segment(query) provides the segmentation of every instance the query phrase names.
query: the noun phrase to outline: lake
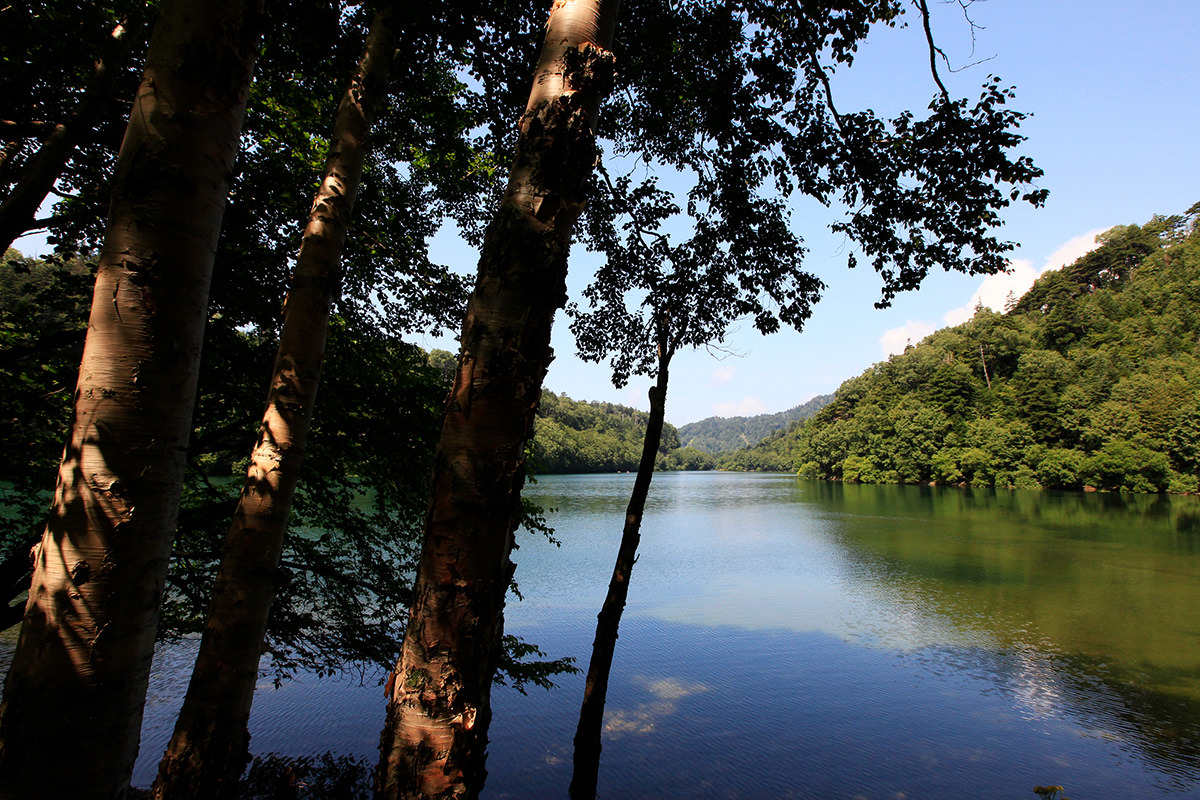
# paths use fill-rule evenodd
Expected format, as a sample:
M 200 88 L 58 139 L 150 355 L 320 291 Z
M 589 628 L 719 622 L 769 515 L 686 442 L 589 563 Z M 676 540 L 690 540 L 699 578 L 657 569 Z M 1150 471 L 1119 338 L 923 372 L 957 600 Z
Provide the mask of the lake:
M 599 790 L 600 798 L 1034 798 L 1033 786 L 1060 783 L 1072 799 L 1200 796 L 1200 503 L 1197 498 L 846 485 L 804 481 L 783 474 L 667 473 L 655 476 L 613 669 Z M 575 656 L 584 668 L 615 553 L 633 475 L 542 476 L 527 494 L 548 508 L 562 547 L 526 534 L 519 541 L 517 578 L 525 601 L 509 600 L 507 630 L 541 646 L 550 657 Z M 563 798 L 583 676 L 565 676 L 554 691 L 496 689 L 486 798 Z M 374 759 L 383 713 L 383 691 L 376 683 L 302 677 L 274 691 L 265 679 L 252 718 L 253 751 L 295 754 L 332 751 Z M 188 646 L 162 649 L 157 661 L 135 784 L 149 784 L 182 695 L 191 654 Z

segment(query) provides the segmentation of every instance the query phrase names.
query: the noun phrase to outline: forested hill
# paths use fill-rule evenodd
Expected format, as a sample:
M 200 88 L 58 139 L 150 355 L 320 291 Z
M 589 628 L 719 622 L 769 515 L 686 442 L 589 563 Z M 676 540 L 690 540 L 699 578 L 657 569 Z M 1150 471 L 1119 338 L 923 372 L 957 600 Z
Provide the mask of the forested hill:
M 727 418 L 715 416 L 681 426 L 678 430 L 680 439 L 685 445 L 710 453 L 718 453 L 735 450 L 756 444 L 775 432 L 784 430 L 797 421 L 809 418 L 815 414 L 832 400 L 833 395 L 821 395 L 783 412 L 750 416 L 731 417 Z
M 933 333 L 918 344 L 843 383 L 828 406 L 807 422 L 723 459 L 720 466 L 733 469 L 784 469 L 823 479 L 887 483 L 935 483 L 983 487 L 1062 488 L 1195 492 L 1200 484 L 1200 234 L 1197 203 L 1185 216 L 1157 217 L 1146 224 L 1114 228 L 1101 237 L 1101 246 L 1069 266 L 1044 276 L 1003 315 L 981 308 L 969 322 Z
M 630 407 L 604 402 L 577 401 L 550 391 L 542 391 L 532 448 L 531 472 L 542 474 L 636 471 L 640 459 L 648 414 Z M 715 459 L 709 454 L 690 448 L 681 448 L 677 428 L 665 422 L 655 469 L 715 469 Z

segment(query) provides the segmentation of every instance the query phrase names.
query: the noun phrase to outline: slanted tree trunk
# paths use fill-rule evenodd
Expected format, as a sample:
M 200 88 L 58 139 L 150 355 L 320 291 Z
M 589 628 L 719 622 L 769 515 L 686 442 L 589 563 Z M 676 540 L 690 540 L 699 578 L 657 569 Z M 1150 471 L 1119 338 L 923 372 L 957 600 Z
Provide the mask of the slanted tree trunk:
M 348 223 L 363 172 L 370 122 L 386 93 L 387 75 L 396 51 L 397 23 L 386 9 L 375 15 L 359 66 L 340 103 L 327 155 L 323 180 L 314 198 L 287 300 L 283 327 L 264 414 L 239 502 L 225 546 L 198 655 L 174 734 L 162 759 L 152 795 L 160 800 L 231 798 L 248 759 L 248 723 L 269 614 L 276 593 L 278 567 L 294 493 L 298 481 L 322 369 L 332 300 L 340 285 L 340 263 Z
M 504 598 L 513 569 L 509 557 L 519 516 L 525 442 L 529 438 L 543 380 L 551 355 L 549 344 L 554 313 L 564 304 L 567 257 L 572 232 L 595 161 L 595 116 L 614 69 L 610 47 L 619 0 L 555 0 L 531 96 L 520 124 L 519 139 L 506 193 L 485 237 L 476 286 L 468 305 L 457 372 L 436 454 L 431 501 L 405 641 L 391 684 L 377 785 L 380 798 L 475 798 L 483 787 L 491 686 L 501 647 Z
M 606 598 L 598 615 L 593 648 L 586 679 L 585 692 L 574 742 L 573 773 L 569 791 L 570 800 L 595 800 L 597 788 L 599 764 L 602 746 L 602 726 L 609 678 L 622 614 L 626 603 L 630 578 L 640 540 L 640 527 L 660 445 L 665 413 L 665 400 L 669 377 L 668 371 L 671 353 L 660 351 L 656 384 L 649 391 L 650 410 L 639 467 L 626 513 L 621 542 Z
M 19 641 L 0 708 L 0 798 L 119 798 L 125 795 L 136 754 L 163 586 L 180 497 L 212 267 L 256 49 L 257 0 L 171 0 L 163 5 L 114 175 L 112 202 L 75 397 L 73 419 L 45 534 L 34 550 L 34 573 Z
M 92 130 L 112 95 L 114 83 L 134 48 L 134 43 L 140 41 L 141 22 L 131 22 L 132 31 L 120 25 L 112 33 L 113 42 L 107 55 L 97 60 L 92 78 L 69 119 L 54 125 L 26 167 L 20 179 L 0 205 L 0 253 L 5 252 L 15 240 L 34 226 L 36 213 L 62 173 L 73 152 L 88 132 Z

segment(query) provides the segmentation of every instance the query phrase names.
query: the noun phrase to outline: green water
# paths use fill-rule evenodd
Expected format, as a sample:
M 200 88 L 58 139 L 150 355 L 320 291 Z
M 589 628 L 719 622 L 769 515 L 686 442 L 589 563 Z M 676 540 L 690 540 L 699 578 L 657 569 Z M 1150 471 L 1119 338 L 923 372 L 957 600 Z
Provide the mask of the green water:
M 992 638 L 996 646 L 1013 650 L 1032 649 L 1070 658 L 1097 676 L 1187 702 L 1200 702 L 1200 511 L 1194 498 L 1022 492 L 989 492 L 812 484 L 813 501 L 844 514 L 837 537 L 848 556 L 874 577 L 881 593 L 913 598 L 958 630 Z

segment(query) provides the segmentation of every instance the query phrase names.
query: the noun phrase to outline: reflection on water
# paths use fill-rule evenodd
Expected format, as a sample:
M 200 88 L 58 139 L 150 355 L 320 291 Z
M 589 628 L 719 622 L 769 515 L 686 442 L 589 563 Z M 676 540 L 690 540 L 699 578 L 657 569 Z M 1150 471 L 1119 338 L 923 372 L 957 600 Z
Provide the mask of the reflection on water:
M 1194 611 L 1200 601 L 1199 506 L 1194 498 L 949 490 L 924 487 L 846 486 L 762 475 L 676 474 L 657 477 L 626 619 L 652 633 L 644 651 L 621 638 L 615 669 L 646 676 L 645 661 L 656 650 L 665 662 L 662 675 L 681 680 L 680 663 L 702 668 L 689 677 L 709 689 L 702 698 L 688 698 L 677 708 L 679 722 L 710 731 L 727 727 L 730 744 L 795 739 L 794 747 L 775 764 L 792 788 L 720 784 L 728 796 L 894 796 L 905 785 L 910 797 L 1020 797 L 1040 782 L 1065 784 L 1075 798 L 1169 793 L 1200 794 L 1200 635 Z M 628 479 L 624 476 L 575 476 L 547 480 L 534 489 L 544 503 L 558 507 L 562 553 L 530 544 L 522 554 L 522 582 L 537 580 L 537 600 L 512 608 L 513 624 L 531 639 L 553 641 L 558 629 L 549 621 L 564 609 L 587 610 L 602 597 L 601 579 L 588 577 L 587 563 L 612 558 Z M 606 746 L 602 777 L 619 796 L 638 786 L 638 796 L 687 797 L 696 778 L 735 751 L 702 757 L 687 736 L 658 723 L 642 748 L 665 748 L 663 762 L 681 762 L 690 782 L 645 794 L 644 751 L 624 762 Z M 709 698 L 725 695 L 744 708 L 755 698 L 816 715 L 807 725 L 799 717 L 777 730 L 763 725 L 764 712 L 717 717 L 701 711 Z M 795 678 L 773 682 L 754 676 L 762 661 L 795 665 Z M 562 632 L 568 651 L 586 653 L 586 635 Z M 617 720 L 650 700 L 608 705 Z M 750 657 L 754 645 L 770 641 L 779 648 Z M 528 788 L 554 793 L 551 780 Z M 722 636 L 731 640 L 727 650 L 714 647 Z M 553 713 L 572 715 L 569 701 Z M 565 730 L 551 737 L 569 743 Z M 892 667 L 873 677 L 881 662 Z M 508 752 L 498 737 L 494 751 Z
M 630 709 L 618 708 L 606 714 L 604 722 L 604 736 L 609 740 L 624 733 L 650 734 L 654 732 L 656 721 L 669 715 L 677 713 L 679 701 L 689 696 L 708 691 L 708 687 L 704 684 L 681 681 L 676 678 L 666 678 L 652 679 L 641 676 L 633 676 L 632 683 L 643 687 L 654 699 Z
M 599 792 L 603 798 L 1023 798 L 1037 785 L 1062 784 L 1071 798 L 1200 797 L 1200 505 L 1196 499 L 840 485 L 800 481 L 788 475 L 660 474 L 653 484 L 610 688 Z M 599 605 L 608 582 L 632 475 L 544 477 L 531 491 L 552 513 L 562 547 L 525 535 L 516 558 L 524 602 L 509 604 L 508 630 L 540 645 L 552 658 L 571 654 L 586 664 Z M 496 690 L 486 800 L 565 797 L 583 676 L 570 676 L 554 692 Z M 373 758 L 383 715 L 383 691 L 371 681 L 324 681 L 308 676 L 258 696 L 251 728 L 254 753 L 338 753 Z M 190 645 L 160 652 L 135 783 L 149 783 L 186 683 Z

